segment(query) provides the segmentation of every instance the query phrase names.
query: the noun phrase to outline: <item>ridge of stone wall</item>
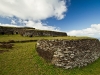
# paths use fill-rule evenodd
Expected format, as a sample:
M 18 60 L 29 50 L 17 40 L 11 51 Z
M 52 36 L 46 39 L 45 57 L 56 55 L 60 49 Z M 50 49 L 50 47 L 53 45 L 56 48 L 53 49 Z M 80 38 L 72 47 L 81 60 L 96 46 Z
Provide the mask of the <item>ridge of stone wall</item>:
M 26 30 L 23 34 L 22 32 L 22 36 L 27 36 L 31 37 L 36 36 L 67 36 L 67 33 L 63 32 L 50 31 L 38 30 Z
M 61 67 L 67 69 L 77 67 L 87 66 L 88 64 L 93 62 L 99 58 L 100 56 L 100 43 L 98 39 L 81 39 L 79 40 L 40 40 L 37 42 L 36 49 L 39 55 L 45 59 L 50 61 L 53 64 L 59 67 Z
M 25 28 L 19 27 L 21 28 L 17 27 L 6 27 L 0 26 L 0 34 L 2 35 L 9 34 L 7 35 L 19 34 L 23 33 L 26 29 L 27 29 L 29 28 Z
M 63 32 L 50 31 L 38 30 L 34 29 L 36 28 L 32 28 L 24 27 L 25 28 L 19 27 L 21 28 L 17 27 L 4 27 L 0 26 L 0 33 L 1 35 L 8 34 L 8 35 L 19 34 L 23 36 L 33 37 L 34 36 L 67 36 L 67 33 Z

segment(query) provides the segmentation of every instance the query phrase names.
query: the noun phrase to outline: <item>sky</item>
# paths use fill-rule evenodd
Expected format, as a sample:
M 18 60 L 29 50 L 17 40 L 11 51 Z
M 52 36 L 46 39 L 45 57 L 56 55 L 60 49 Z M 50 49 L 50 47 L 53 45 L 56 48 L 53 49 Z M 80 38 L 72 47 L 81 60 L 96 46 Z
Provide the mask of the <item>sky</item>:
M 70 36 L 83 36 L 98 37 L 96 38 L 100 37 L 100 0 L 18 0 L 0 0 L 0 26 L 6 26 L 23 27 L 32 27 L 38 29 L 45 30 L 60 31 L 65 32 Z

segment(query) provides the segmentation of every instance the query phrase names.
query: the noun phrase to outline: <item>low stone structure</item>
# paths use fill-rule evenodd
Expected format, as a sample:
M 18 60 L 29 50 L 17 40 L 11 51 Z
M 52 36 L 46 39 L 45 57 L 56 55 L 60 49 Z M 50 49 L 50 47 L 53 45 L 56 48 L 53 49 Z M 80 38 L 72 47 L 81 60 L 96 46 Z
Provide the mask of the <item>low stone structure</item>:
M 53 37 L 60 36 L 67 36 L 67 33 L 63 32 L 50 31 L 40 30 L 25 30 L 27 31 L 23 32 L 22 36 L 26 36 L 30 37 L 37 36 L 55 36 Z
M 6 34 L 7 35 L 19 34 L 23 36 L 33 37 L 34 36 L 67 36 L 67 33 L 63 32 L 50 31 L 44 30 L 36 30 L 35 28 L 23 27 L 6 27 L 0 26 L 0 34 L 2 35 Z
M 49 61 L 53 64 L 59 67 L 62 67 L 66 69 L 77 67 L 85 66 L 89 64 L 90 63 L 91 63 L 96 60 L 100 57 L 100 43 L 98 39 L 81 39 L 79 40 L 40 40 L 37 42 L 36 49 L 39 55 L 43 57 L 45 59 Z
M 20 34 L 24 32 L 25 30 L 29 29 L 29 28 L 17 27 L 6 27 L 0 26 L 0 35 L 6 35 L 4 34 L 9 35 Z M 35 29 L 33 28 L 31 28 L 31 29 Z

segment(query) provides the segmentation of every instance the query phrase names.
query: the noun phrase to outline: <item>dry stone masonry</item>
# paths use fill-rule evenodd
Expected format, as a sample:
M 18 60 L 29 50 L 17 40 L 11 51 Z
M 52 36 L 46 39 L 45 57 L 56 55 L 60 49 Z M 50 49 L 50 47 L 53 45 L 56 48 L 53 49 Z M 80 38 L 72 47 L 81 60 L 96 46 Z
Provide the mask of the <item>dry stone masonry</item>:
M 21 34 L 21 35 L 27 30 L 35 30 L 35 28 L 23 27 L 8 27 L 0 26 L 0 35 L 6 35 L 4 34 L 8 35 L 6 34 L 10 35 L 17 34 Z
M 23 36 L 33 37 L 34 36 L 67 36 L 67 33 L 63 32 L 50 31 L 44 30 L 36 30 L 35 28 L 23 27 L 6 27 L 0 26 L 0 35 L 8 34 L 7 35 L 19 34 Z
M 53 64 L 59 67 L 61 67 L 67 69 L 77 67 L 87 66 L 90 62 L 91 63 L 96 60 L 100 57 L 100 43 L 98 39 L 81 39 L 79 40 L 40 40 L 37 42 L 37 46 L 36 49 L 39 55 L 43 57 L 44 59 L 48 60 Z
M 27 36 L 31 37 L 36 36 L 51 36 L 55 37 L 56 35 L 56 37 L 59 36 L 67 36 L 67 33 L 63 32 L 50 31 L 40 30 L 27 30 L 21 35 L 23 36 Z

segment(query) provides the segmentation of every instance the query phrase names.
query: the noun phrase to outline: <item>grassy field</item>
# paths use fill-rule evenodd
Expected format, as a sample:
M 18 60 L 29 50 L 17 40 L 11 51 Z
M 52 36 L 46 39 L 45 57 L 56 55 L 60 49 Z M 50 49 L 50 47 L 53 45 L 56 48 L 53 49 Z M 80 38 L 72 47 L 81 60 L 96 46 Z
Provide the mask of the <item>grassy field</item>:
M 14 45 L 13 49 L 9 49 L 9 51 L 8 52 L 0 53 L 0 75 L 100 75 L 100 59 L 99 59 L 93 63 L 85 67 L 81 68 L 76 68 L 67 70 L 60 68 L 54 66 L 48 62 L 47 62 L 39 56 L 38 57 L 38 53 L 37 53 L 35 48 L 36 42 L 28 42 L 26 43 L 14 43 Z M 12 36 L 14 35 L 10 36 L 4 35 L 6 36 L 0 36 L 0 41 L 5 41 L 6 39 L 6 41 L 14 39 L 12 40 L 20 40 L 37 39 L 38 37 L 38 39 L 43 38 L 41 36 L 40 38 L 38 36 L 37 38 L 35 37 L 36 38 L 32 37 L 33 38 L 26 37 L 22 37 L 18 35 L 14 36 Z M 49 38 L 51 37 L 47 37 L 45 38 Z M 0 50 L 2 50 L 1 47 Z M 62 37 L 57 37 L 60 38 Z M 63 38 L 65 38 L 64 36 Z M 5 48 L 4 50 L 6 50 Z
M 67 40 L 76 39 L 84 39 L 82 38 L 86 39 L 85 38 L 87 39 L 91 39 L 91 37 L 77 37 L 73 36 L 69 37 L 71 36 L 65 37 L 67 36 L 59 37 L 51 37 L 53 36 L 49 37 L 45 37 L 47 36 L 41 37 L 24 37 L 20 35 L 0 35 L 0 42 L 12 40 L 18 41 L 27 40 L 34 40 L 47 39 L 69 39 Z M 93 38 L 92 37 L 92 39 L 93 39 Z

